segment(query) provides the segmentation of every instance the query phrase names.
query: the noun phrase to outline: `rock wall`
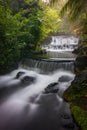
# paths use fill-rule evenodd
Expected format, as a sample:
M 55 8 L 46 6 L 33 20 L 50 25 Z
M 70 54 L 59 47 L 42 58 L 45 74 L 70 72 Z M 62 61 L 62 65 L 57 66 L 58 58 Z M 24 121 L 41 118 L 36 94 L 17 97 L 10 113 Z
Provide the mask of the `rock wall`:
M 71 102 L 71 106 L 72 114 L 73 114 L 76 121 L 79 125 L 81 128 L 81 130 L 87 130 L 87 44 L 81 44 L 76 52 L 78 53 L 77 60 L 76 58 L 75 65 L 75 71 L 76 75 L 74 80 L 71 84 L 71 85 L 67 91 L 66 89 L 66 92 L 64 94 L 65 101 L 66 100 L 70 102 Z

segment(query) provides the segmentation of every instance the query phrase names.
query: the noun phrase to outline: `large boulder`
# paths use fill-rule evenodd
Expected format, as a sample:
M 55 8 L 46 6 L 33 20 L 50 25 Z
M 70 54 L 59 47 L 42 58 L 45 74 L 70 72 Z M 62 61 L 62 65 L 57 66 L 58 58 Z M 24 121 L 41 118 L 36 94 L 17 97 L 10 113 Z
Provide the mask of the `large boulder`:
M 64 75 L 60 77 L 58 81 L 61 82 L 68 82 L 72 80 L 72 77 L 65 75 Z
M 83 71 L 76 75 L 76 76 L 73 82 L 72 81 L 72 86 L 76 86 L 80 85 L 81 87 L 81 84 L 86 83 L 87 83 L 87 70 Z
M 56 82 L 49 84 L 45 89 L 44 93 L 46 94 L 51 93 L 57 93 L 59 89 L 58 88 L 58 83 Z
M 85 70 L 77 74 L 75 78 L 72 82 L 70 88 L 69 86 L 69 90 L 68 88 L 64 94 L 64 98 L 69 101 L 71 101 L 71 100 L 79 103 L 81 102 L 82 98 L 83 97 L 87 94 L 87 70 Z M 80 100 L 79 101 L 79 98 L 80 98 Z M 73 96 L 74 94 L 74 98 Z
M 76 61 L 75 62 L 75 71 L 78 72 L 79 72 L 86 69 L 87 67 L 87 56 L 85 55 L 77 57 Z

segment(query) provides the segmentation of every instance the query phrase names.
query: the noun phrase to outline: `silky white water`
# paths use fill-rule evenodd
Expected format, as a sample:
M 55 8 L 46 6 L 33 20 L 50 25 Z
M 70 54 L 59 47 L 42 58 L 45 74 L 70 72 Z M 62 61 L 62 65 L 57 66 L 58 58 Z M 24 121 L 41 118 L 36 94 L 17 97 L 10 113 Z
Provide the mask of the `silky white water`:
M 62 51 L 60 52 L 65 51 L 71 52 L 78 47 L 79 38 L 77 37 L 71 36 L 67 36 L 63 35 L 65 36 L 61 35 L 63 36 L 52 36 L 51 39 L 52 39 L 50 43 L 47 45 L 46 44 L 42 45 L 42 48 L 47 50 L 46 51 L 56 52 L 60 51 L 58 52 Z
M 0 130 L 66 130 L 68 129 L 79 130 L 76 124 L 73 120 L 70 110 L 70 105 L 63 100 L 63 95 L 65 90 L 69 87 L 75 76 L 74 73 L 74 58 L 75 58 L 72 53 L 72 51 L 77 45 L 78 39 L 74 39 L 73 43 L 69 47 L 64 45 L 68 42 L 69 44 L 73 39 L 73 37 L 67 39 L 67 38 L 62 37 L 63 41 L 60 37 L 53 37 L 52 39 L 52 43 L 50 44 L 52 48 L 48 48 L 47 53 L 49 53 L 50 57 L 50 59 L 46 60 L 36 60 L 28 59 L 21 62 L 18 69 L 11 72 L 6 75 L 2 76 L 0 76 Z M 56 92 L 52 91 L 48 93 L 46 92 L 46 88 L 50 85 L 52 86 L 51 90 L 55 88 L 52 84 L 53 83 L 57 83 L 56 88 Z M 35 79 L 29 82 L 26 80 L 28 77 L 28 81 L 31 76 L 31 79 Z M 59 47 L 59 43 L 59 39 L 61 43 L 62 41 L 62 47 Z M 19 72 L 21 72 L 21 75 L 18 75 Z M 53 47 L 55 43 L 56 47 Z
M 44 119 L 45 117 L 49 120 L 41 121 L 42 124 L 48 122 L 47 126 L 43 125 L 40 126 L 41 128 L 42 130 L 47 128 L 53 127 L 53 126 L 49 126 L 52 117 L 53 122 L 57 120 L 57 118 L 55 114 L 62 113 L 68 113 L 69 116 L 71 116 L 69 108 L 69 104 L 64 103 L 63 99 L 62 97 L 64 92 L 69 86 L 74 78 L 75 74 L 74 76 L 73 72 L 58 69 L 55 71 L 51 73 L 46 74 L 42 73 L 40 73 L 40 69 L 38 72 L 38 69 L 34 70 L 20 68 L 4 76 L 1 76 L 0 79 L 0 89 L 4 88 L 6 89 L 7 88 L 6 92 L 4 95 L 4 99 L 2 95 L 0 107 L 0 129 L 2 130 L 6 130 L 8 125 L 9 130 L 18 130 L 19 127 L 22 130 L 22 129 L 25 130 L 25 126 L 24 129 L 23 129 L 22 124 L 24 127 L 26 123 L 28 120 L 28 125 L 29 129 L 34 130 L 37 128 L 38 130 L 41 130 L 38 128 L 40 124 L 39 125 L 40 120 Z M 53 83 L 55 82 L 59 83 L 58 84 L 57 88 L 59 89 L 58 93 L 53 93 L 45 94 L 43 93 L 45 89 L 49 84 Z M 22 79 L 26 76 L 31 76 L 35 78 L 36 79 L 33 83 L 29 85 L 24 84 L 23 88 L 22 86 L 21 88 L 22 83 Z M 63 82 L 59 82 L 59 78 L 63 76 L 67 76 L 71 78 L 71 80 L 67 82 L 68 81 Z M 18 78 L 19 79 L 15 78 L 18 72 L 23 72 L 25 73 Z M 11 91 L 16 87 L 15 91 L 14 91 L 9 94 L 8 95 L 7 90 L 10 91 Z M 60 124 L 62 123 L 57 123 L 58 127 L 62 127 Z M 72 122 L 72 118 L 71 118 L 68 120 Z M 38 123 L 35 123 L 35 120 L 39 121 L 38 122 Z M 33 122 L 36 125 L 32 125 Z M 55 127 L 57 126 L 55 124 L 54 128 Z M 55 128 L 55 130 L 58 129 L 56 128 Z M 35 128 L 32 127 L 36 126 L 35 127 Z M 65 106 L 63 105 L 66 104 Z M 62 107 L 64 106 L 65 108 Z M 61 120 L 63 119 L 58 119 Z M 67 108 L 67 112 L 66 110 Z
M 42 49 L 46 51 L 48 57 L 50 58 L 54 58 L 55 59 L 56 57 L 56 60 L 60 58 L 66 58 L 66 59 L 70 58 L 74 58 L 75 60 L 76 56 L 76 55 L 72 53 L 74 50 L 78 48 L 79 38 L 78 37 L 70 36 L 62 35 L 60 36 L 52 36 L 51 38 L 51 42 L 47 44 L 44 43 L 42 46 Z

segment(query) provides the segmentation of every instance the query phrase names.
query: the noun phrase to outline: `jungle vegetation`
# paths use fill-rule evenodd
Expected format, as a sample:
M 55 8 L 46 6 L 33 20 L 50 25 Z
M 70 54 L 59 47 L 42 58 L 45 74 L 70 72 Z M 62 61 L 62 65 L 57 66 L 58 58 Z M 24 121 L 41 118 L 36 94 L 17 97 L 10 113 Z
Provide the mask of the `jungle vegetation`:
M 9 0 L 0 0 L 0 66 L 1 70 L 7 70 L 21 59 L 25 57 L 34 57 L 41 53 L 42 53 L 41 46 L 40 48 L 40 43 L 47 37 L 52 34 L 61 33 L 70 33 L 79 34 L 82 38 L 84 40 L 86 39 L 87 13 L 86 4 L 86 0 L 81 0 L 78 2 L 75 0 L 69 0 L 71 1 L 65 0 L 50 0 L 50 2 L 49 3 L 45 3 L 41 0 L 13 0 L 15 1 Z
M 37 0 L 13 0 L 0 0 L 0 72 L 4 70 L 4 71 L 9 70 L 10 67 L 15 65 L 21 58 L 28 57 L 33 57 L 37 55 L 39 53 L 41 53 L 40 42 L 48 36 L 49 34 L 54 32 L 55 33 L 57 32 L 59 27 L 58 25 L 61 21 L 59 14 L 54 8 L 49 8 L 51 7 L 47 5 L 42 2 L 43 1 Z
M 15 63 L 17 63 L 20 58 L 24 57 L 28 57 L 35 56 L 40 50 L 41 52 L 40 44 L 47 36 L 53 33 L 54 34 L 60 32 L 69 33 L 73 33 L 80 36 L 82 38 L 80 39 L 84 41 L 84 44 L 86 44 L 87 38 L 87 8 L 87 4 L 86 0 L 79 0 L 79 2 L 76 0 L 50 0 L 50 2 L 49 3 L 45 3 L 40 0 L 13 0 L 15 1 L 9 0 L 0 0 L 0 66 L 1 70 L 7 69 Z

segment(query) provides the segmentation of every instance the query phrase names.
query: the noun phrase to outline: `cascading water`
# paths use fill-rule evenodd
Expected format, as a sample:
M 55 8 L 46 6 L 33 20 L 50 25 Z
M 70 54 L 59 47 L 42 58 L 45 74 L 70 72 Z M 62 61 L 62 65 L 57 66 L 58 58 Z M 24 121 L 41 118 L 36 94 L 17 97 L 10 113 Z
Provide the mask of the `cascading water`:
M 71 129 L 75 130 L 79 130 L 79 129 L 73 120 L 70 110 L 70 105 L 63 100 L 63 94 L 64 92 L 68 87 L 71 83 L 74 78 L 73 64 L 73 60 L 65 60 L 63 59 L 58 61 L 50 59 L 51 60 L 25 60 L 20 64 L 18 69 L 4 76 L 0 76 L 0 130 L 71 130 Z
M 21 68 L 21 69 L 16 70 L 13 72 L 7 75 L 0 78 L 0 89 L 5 88 L 4 90 L 6 89 L 4 96 L 4 98 L 2 94 L 0 106 L 0 130 L 20 130 L 18 129 L 25 130 L 50 130 L 66 130 L 66 127 L 70 127 L 69 128 L 73 127 L 75 129 L 73 130 L 77 130 L 77 127 L 75 123 L 73 123 L 73 121 L 69 108 L 70 107 L 69 104 L 64 101 L 63 100 L 62 95 L 63 97 L 63 92 L 67 89 L 74 77 L 74 74 L 70 72 L 59 70 L 58 70 L 52 74 L 40 74 L 37 72 L 29 70 L 26 70 Z M 58 92 L 56 93 L 49 91 L 49 93 L 45 92 L 45 90 L 50 83 L 58 83 L 56 87 L 57 90 L 58 88 Z M 36 79 L 34 83 L 27 85 L 29 84 L 25 82 L 22 83 L 24 84 L 21 88 L 22 80 L 25 76 L 30 76 L 35 78 Z M 70 78 L 68 82 L 67 80 L 63 82 L 59 81 L 59 79 L 63 76 Z M 24 74 L 19 76 L 17 79 L 16 76 L 18 72 L 24 72 Z M 11 89 L 12 87 L 15 88 L 13 92 Z M 67 116 L 68 119 L 66 119 L 62 116 Z M 18 90 L 16 86 L 16 84 L 19 88 Z M 9 93 L 6 92 L 11 91 L 11 93 L 7 94 Z
M 46 45 L 44 44 L 42 47 L 42 48 L 47 50 L 48 51 L 69 51 L 67 52 L 72 51 L 78 47 L 79 38 L 72 36 L 52 36 L 52 40 L 50 44 Z
M 52 36 L 52 40 L 50 44 L 46 45 L 47 44 L 42 45 L 42 48 L 46 50 L 48 56 L 52 58 L 70 58 L 71 59 L 76 57 L 76 55 L 72 53 L 73 50 L 77 48 L 78 48 L 78 46 L 79 38 L 72 36 Z
M 62 61 L 63 60 L 58 61 L 54 60 L 31 60 L 33 59 L 29 60 L 28 59 L 24 61 L 23 61 L 21 65 L 19 66 L 26 69 L 32 69 L 33 71 L 33 69 L 37 70 L 41 73 L 51 73 L 57 70 L 63 70 L 72 71 L 73 73 L 74 68 L 74 64 L 73 66 L 74 62 L 75 61 L 70 60 L 72 61 L 67 61 L 69 60 L 65 61 L 64 60 Z

